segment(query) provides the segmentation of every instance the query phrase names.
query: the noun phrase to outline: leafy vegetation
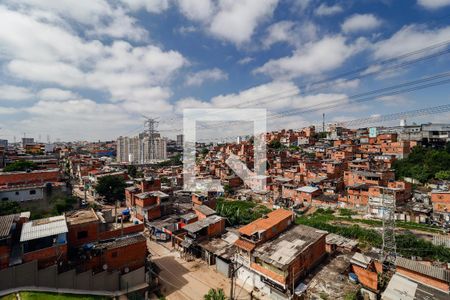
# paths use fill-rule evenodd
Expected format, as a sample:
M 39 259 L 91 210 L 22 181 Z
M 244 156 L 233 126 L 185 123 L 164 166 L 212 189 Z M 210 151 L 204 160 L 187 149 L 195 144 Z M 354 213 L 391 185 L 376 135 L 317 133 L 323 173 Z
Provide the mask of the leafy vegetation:
M 8 172 L 21 171 L 33 170 L 37 169 L 37 165 L 33 162 L 25 160 L 18 160 L 6 166 L 3 170 L 4 172 Z
M 333 221 L 339 221 L 339 218 L 333 216 L 333 211 L 329 209 L 325 210 L 319 209 L 313 214 L 306 217 L 298 217 L 295 223 L 305 225 L 341 235 L 348 238 L 357 239 L 363 244 L 375 247 L 381 247 L 382 243 L 382 238 L 380 233 L 373 229 L 367 229 L 355 224 L 350 225 L 344 224 L 333 223 Z M 411 256 L 415 256 L 448 262 L 450 262 L 450 249 L 440 246 L 436 246 L 429 242 L 419 238 L 412 234 L 396 234 L 397 249 L 400 254 L 407 257 Z M 364 220 L 368 222 L 373 220 Z
M 225 295 L 224 290 L 220 288 L 218 289 L 211 288 L 205 296 L 204 294 L 204 299 L 207 300 L 224 300 L 228 298 Z
M 134 165 L 131 165 L 127 166 L 127 171 L 128 175 L 134 178 L 135 176 L 136 178 L 137 172 L 138 171 L 136 166 Z
M 173 157 L 172 157 L 168 160 L 161 162 L 155 165 L 158 167 L 176 166 L 182 165 L 183 163 L 182 159 L 182 155 L 180 154 L 178 154 Z
M 423 183 L 424 183 L 434 178 L 439 179 L 446 179 L 450 178 L 450 147 L 447 146 L 445 149 L 435 149 L 416 146 L 407 158 L 396 161 L 393 166 L 396 171 L 396 175 L 398 178 L 405 177 L 411 177 L 418 180 Z
M 223 188 L 225 193 L 228 195 L 232 194 L 233 192 L 233 190 L 230 185 L 226 184 Z
M 66 197 L 55 197 L 57 198 L 51 200 L 50 202 L 53 206 L 53 207 L 52 211 L 54 215 L 59 215 L 63 213 L 64 212 L 72 210 L 77 203 L 79 199 L 73 196 L 68 196 Z
M 280 141 L 276 140 L 271 141 L 268 145 L 268 147 L 272 149 L 279 150 L 283 148 L 283 146 Z
M 231 201 L 219 198 L 217 202 L 216 210 L 219 215 L 228 219 L 232 226 L 238 225 L 242 225 L 247 224 L 257 219 L 270 212 L 270 209 L 262 205 L 259 205 L 253 202 L 247 201 Z
M 0 201 L 0 216 L 18 213 L 21 212 L 21 208 L 19 204 L 17 202 L 13 201 Z
M 113 203 L 116 201 L 124 200 L 124 191 L 126 184 L 124 178 L 120 176 L 104 176 L 99 179 L 96 188 L 95 188 L 98 194 L 104 197 L 106 202 Z
M 345 208 L 341 208 L 339 209 L 339 213 L 341 216 L 350 217 L 351 217 L 351 216 L 356 214 L 353 210 Z
M 107 297 L 95 296 L 86 295 L 64 294 L 50 293 L 44 292 L 20 292 L 20 298 L 24 300 L 79 300 L 96 300 L 111 299 Z

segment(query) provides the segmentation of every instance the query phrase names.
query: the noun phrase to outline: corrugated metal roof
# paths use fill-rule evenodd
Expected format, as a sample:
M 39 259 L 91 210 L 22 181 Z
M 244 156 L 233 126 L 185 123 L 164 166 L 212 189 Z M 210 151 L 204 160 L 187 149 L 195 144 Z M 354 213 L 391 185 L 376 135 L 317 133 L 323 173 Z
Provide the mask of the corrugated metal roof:
M 395 263 L 397 267 L 401 267 L 424 275 L 444 281 L 450 284 L 450 271 L 442 268 L 426 265 L 422 263 L 401 257 L 397 257 Z
M 311 193 L 312 193 L 318 190 L 318 188 L 317 187 L 309 186 L 304 186 L 302 187 L 301 187 L 297 189 L 296 190 L 300 192 Z
M 66 220 L 64 215 L 58 216 L 42 219 L 31 221 L 24 224 L 23 225 L 20 240 L 20 242 L 28 241 L 50 236 L 57 235 L 63 233 L 67 233 L 68 231 Z
M 0 238 L 3 238 L 8 236 L 10 232 L 12 224 L 13 224 L 15 216 L 17 215 L 14 214 L 10 215 L 0 216 Z

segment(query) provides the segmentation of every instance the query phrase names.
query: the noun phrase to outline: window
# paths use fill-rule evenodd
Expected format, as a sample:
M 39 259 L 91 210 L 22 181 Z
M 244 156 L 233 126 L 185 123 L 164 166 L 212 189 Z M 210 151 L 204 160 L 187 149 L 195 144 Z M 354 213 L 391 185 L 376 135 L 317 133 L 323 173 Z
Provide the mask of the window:
M 77 234 L 77 238 L 79 239 L 83 239 L 88 237 L 88 232 L 86 231 L 79 231 Z
M 3 199 L 2 197 L 2 201 L 8 201 L 10 199 L 8 197 L 4 197 Z
M 112 257 L 114 258 L 118 256 L 118 253 L 116 252 L 112 252 Z
M 29 193 L 31 195 L 35 195 L 36 194 L 36 190 L 30 190 Z
M 18 190 L 17 192 L 16 190 L 15 195 L 19 195 L 20 194 Z

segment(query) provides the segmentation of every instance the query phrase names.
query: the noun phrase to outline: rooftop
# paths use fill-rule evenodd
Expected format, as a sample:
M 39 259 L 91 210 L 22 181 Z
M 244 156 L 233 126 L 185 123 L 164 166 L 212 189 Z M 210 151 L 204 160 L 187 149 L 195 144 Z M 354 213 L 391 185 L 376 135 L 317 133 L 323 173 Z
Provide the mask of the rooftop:
M 141 199 L 144 199 L 150 197 L 158 197 L 162 198 L 169 197 L 169 195 L 163 192 L 159 191 L 151 191 L 149 192 L 145 192 L 137 194 L 135 196 Z
M 194 207 L 194 211 L 195 210 L 201 213 L 206 216 L 208 216 L 216 214 L 216 211 L 213 209 L 205 205 L 202 205 Z
M 288 210 L 282 209 L 278 209 L 267 214 L 266 216 L 256 220 L 247 225 L 244 226 L 239 229 L 239 233 L 245 235 L 250 236 L 258 232 L 262 232 L 267 230 L 278 224 L 284 220 L 288 219 L 293 217 L 293 212 Z
M 97 215 L 93 209 L 92 208 L 90 209 L 82 210 L 78 210 L 73 212 L 66 215 L 68 225 L 75 225 L 87 223 L 94 222 L 98 221 L 99 219 Z
M 189 232 L 194 233 L 198 232 L 203 229 L 209 227 L 209 225 L 215 224 L 223 219 L 222 217 L 215 215 L 214 215 L 190 224 L 186 225 L 183 229 Z
M 66 220 L 64 215 L 52 217 L 27 222 L 23 225 L 20 240 L 20 242 L 23 242 L 56 235 L 63 233 L 67 233 L 68 231 Z
M 253 255 L 257 258 L 282 270 L 286 270 L 292 262 L 296 258 L 307 248 L 314 243 L 327 234 L 327 232 L 303 225 L 296 225 L 273 240 L 255 248 Z
M 4 238 L 9 236 L 14 220 L 17 215 L 16 214 L 12 214 L 10 215 L 0 216 L 0 239 Z
M 417 261 L 410 260 L 402 257 L 397 257 L 395 263 L 396 266 L 418 273 L 434 278 L 450 283 L 450 270 L 448 270 L 441 268 L 424 264 Z
M 137 233 L 139 234 L 129 235 L 117 238 L 111 241 L 105 242 L 100 242 L 96 244 L 95 243 L 95 248 L 102 249 L 113 249 L 120 248 L 140 242 L 145 242 L 146 240 L 145 236 L 141 233 Z
M 295 189 L 300 192 L 311 193 L 315 192 L 315 191 L 319 190 L 319 188 L 311 186 L 305 186 Z

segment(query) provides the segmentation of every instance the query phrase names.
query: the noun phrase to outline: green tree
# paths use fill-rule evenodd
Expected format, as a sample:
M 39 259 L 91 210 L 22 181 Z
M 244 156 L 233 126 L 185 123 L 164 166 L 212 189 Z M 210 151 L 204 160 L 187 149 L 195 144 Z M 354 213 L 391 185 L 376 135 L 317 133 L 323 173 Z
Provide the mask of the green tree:
M 118 200 L 120 201 L 124 200 L 124 191 L 126 184 L 124 178 L 120 176 L 105 176 L 100 178 L 95 189 L 98 194 L 104 197 L 106 202 L 113 203 Z
M 22 171 L 33 170 L 37 169 L 37 165 L 33 162 L 25 160 L 18 160 L 6 166 L 3 170 L 5 172 Z
M 423 183 L 424 183 L 433 178 L 442 179 L 447 178 L 448 171 L 450 170 L 450 149 L 437 149 L 427 148 L 416 146 L 413 149 L 407 158 L 394 162 L 393 167 L 395 169 L 397 178 L 407 177 L 411 177 L 418 180 Z
M 21 211 L 20 205 L 17 202 L 13 201 L 0 201 L 0 216 L 18 213 Z
M 65 197 L 55 197 L 57 198 L 51 200 L 52 205 L 53 203 L 52 215 L 59 215 L 63 213 L 64 212 L 69 211 L 73 209 L 75 204 L 78 202 L 78 198 L 77 198 L 73 196 L 67 196 Z
M 134 165 L 130 165 L 128 166 L 127 167 L 127 171 L 128 175 L 134 178 L 136 177 L 137 173 L 137 167 Z
M 204 299 L 207 300 L 225 300 L 227 299 L 223 290 L 224 289 L 218 288 L 220 289 L 215 289 L 211 288 L 205 296 L 204 294 Z
M 233 190 L 230 185 L 226 184 L 223 188 L 224 188 L 224 192 L 228 195 L 230 195 L 233 191 Z
M 272 141 L 268 144 L 269 148 L 273 149 L 277 149 L 277 150 L 282 148 L 283 146 L 280 141 L 276 140 L 275 140 L 273 141 Z
M 440 171 L 435 174 L 435 178 L 441 180 L 450 180 L 450 170 L 443 170 L 441 171 Z

